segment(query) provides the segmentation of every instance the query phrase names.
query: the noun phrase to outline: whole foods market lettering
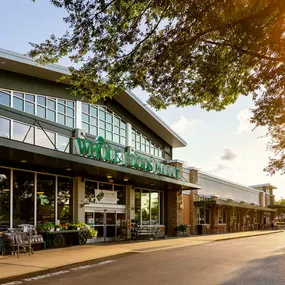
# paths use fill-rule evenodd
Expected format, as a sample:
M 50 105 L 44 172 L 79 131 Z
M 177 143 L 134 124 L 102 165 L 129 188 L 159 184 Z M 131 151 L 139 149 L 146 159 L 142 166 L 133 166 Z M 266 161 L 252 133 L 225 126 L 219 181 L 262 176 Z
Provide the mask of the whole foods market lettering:
M 81 155 L 87 157 L 121 165 L 152 173 L 159 174 L 171 177 L 177 178 L 181 178 L 181 171 L 179 168 L 168 165 L 144 156 L 128 152 L 123 152 L 120 150 L 115 148 L 111 148 L 102 137 L 99 136 L 96 141 L 87 140 L 82 138 L 75 138 L 73 141 L 73 153 Z

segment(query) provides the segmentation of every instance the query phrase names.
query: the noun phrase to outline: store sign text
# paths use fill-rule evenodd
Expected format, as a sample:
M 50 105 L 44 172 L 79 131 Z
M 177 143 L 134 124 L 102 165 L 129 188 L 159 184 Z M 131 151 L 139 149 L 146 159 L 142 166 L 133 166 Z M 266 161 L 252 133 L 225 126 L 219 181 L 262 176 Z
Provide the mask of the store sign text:
M 138 154 L 127 152 L 123 152 L 118 149 L 110 147 L 103 138 L 99 136 L 95 142 L 81 138 L 75 138 L 73 141 L 73 153 L 79 155 L 112 163 L 125 166 L 152 173 L 159 174 L 171 177 L 177 178 L 181 178 L 181 171 L 179 168 L 165 164 L 147 157 Z

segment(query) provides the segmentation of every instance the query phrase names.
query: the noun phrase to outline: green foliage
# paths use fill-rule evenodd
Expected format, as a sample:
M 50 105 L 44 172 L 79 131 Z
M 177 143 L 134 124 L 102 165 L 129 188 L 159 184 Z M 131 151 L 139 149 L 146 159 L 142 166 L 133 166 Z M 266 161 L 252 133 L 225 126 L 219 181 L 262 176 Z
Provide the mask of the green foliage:
M 182 224 L 178 226 L 174 229 L 178 232 L 186 232 L 187 228 L 187 225 L 184 225 Z
M 146 1 L 136 0 L 132 1 L 122 0 L 50 0 L 57 7 L 65 9 L 68 15 L 64 20 L 69 26 L 68 31 L 61 37 L 52 36 L 41 44 L 34 44 L 30 54 L 41 63 L 52 63 L 67 55 L 72 61 L 82 66 L 77 70 L 71 68 L 70 80 L 73 95 L 81 95 L 92 102 L 114 96 L 122 89 L 132 89 L 139 86 L 150 94 L 148 103 L 158 109 L 174 105 L 181 107 L 191 105 L 198 105 L 203 109 L 220 111 L 237 100 L 240 95 L 252 96 L 256 106 L 253 112 L 252 122 L 257 126 L 267 126 L 271 141 L 269 146 L 277 156 L 271 158 L 267 171 L 272 174 L 279 170 L 285 173 L 284 133 L 285 129 L 285 86 L 284 82 L 285 66 L 284 32 L 285 18 L 285 2 L 281 0 L 230 0 L 226 1 L 214 0 L 187 1 L 183 0 L 152 0 Z
M 37 230 L 42 231 L 50 231 L 50 230 L 55 228 L 55 225 L 53 223 L 47 222 L 45 223 L 39 223 L 36 228 Z

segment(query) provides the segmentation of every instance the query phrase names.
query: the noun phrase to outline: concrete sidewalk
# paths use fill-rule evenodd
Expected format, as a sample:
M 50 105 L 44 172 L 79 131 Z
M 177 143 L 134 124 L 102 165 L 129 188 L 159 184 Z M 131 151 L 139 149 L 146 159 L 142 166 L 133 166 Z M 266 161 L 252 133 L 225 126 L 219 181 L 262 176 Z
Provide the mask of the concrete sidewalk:
M 165 240 L 120 242 L 69 247 L 60 249 L 52 249 L 44 251 L 38 251 L 34 254 L 30 256 L 22 254 L 19 258 L 11 256 L 0 257 L 0 284 L 12 280 L 19 279 L 24 276 L 30 276 L 42 274 L 65 268 L 72 267 L 104 260 L 118 258 L 123 255 L 132 254 L 136 253 L 141 254 L 154 251 L 170 249 L 181 247 L 193 246 L 208 243 L 232 239 L 279 233 L 284 231 L 274 230 L 276 231 L 257 231 L 236 233 L 212 235 L 186 237 L 180 238 L 170 238 Z

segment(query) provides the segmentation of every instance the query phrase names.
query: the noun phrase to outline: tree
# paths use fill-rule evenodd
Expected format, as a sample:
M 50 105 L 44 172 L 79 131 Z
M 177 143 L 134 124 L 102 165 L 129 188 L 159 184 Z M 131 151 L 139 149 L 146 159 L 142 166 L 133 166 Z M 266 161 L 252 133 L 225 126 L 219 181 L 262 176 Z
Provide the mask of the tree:
M 207 110 L 219 111 L 236 101 L 239 96 L 252 96 L 255 104 L 252 121 L 257 126 L 267 126 L 271 142 L 269 146 L 277 157 L 271 158 L 267 171 L 272 174 L 279 170 L 285 174 L 285 140 L 284 136 L 285 126 L 285 92 L 284 72 L 285 51 L 284 47 L 285 17 L 285 0 L 130 0 L 50 0 L 53 5 L 66 9 L 68 15 L 64 20 L 70 27 L 61 38 L 53 35 L 42 44 L 32 44 L 33 48 L 29 54 L 43 64 L 56 62 L 66 55 L 74 62 L 83 64 L 78 70 L 71 68 L 70 80 L 73 95 L 80 94 L 92 102 L 117 94 L 120 89 L 133 89 L 139 86 L 150 94 L 148 103 L 157 109 L 174 105 L 179 107 L 191 105 L 198 105 Z

